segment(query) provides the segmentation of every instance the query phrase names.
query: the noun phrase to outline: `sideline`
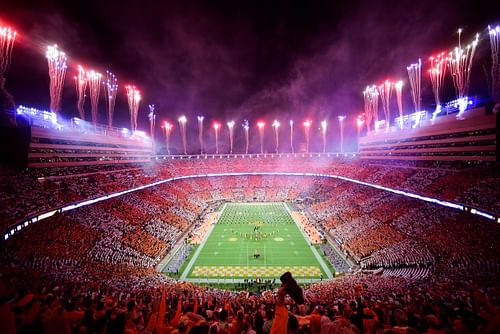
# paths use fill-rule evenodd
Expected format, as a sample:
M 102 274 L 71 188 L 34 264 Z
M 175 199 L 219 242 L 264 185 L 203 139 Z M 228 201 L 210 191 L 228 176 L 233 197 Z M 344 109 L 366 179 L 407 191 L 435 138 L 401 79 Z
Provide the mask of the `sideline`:
M 330 270 L 315 248 L 314 247 L 309 241 L 309 239 L 298 223 L 294 218 L 291 212 L 291 210 L 288 204 L 289 203 L 284 203 L 283 205 L 290 216 L 291 219 L 293 220 L 297 227 L 300 231 L 305 240 L 308 244 L 311 250 L 319 263 L 324 271 L 327 275 L 328 279 L 330 279 L 334 277 L 333 273 Z
M 186 267 L 182 273 L 180 277 L 180 280 L 186 280 L 187 276 L 191 270 L 198 257 L 205 245 L 205 244 L 219 220 L 221 216 L 223 211 L 226 209 L 227 203 L 224 203 L 224 205 L 222 209 L 219 213 L 219 215 L 215 221 L 215 223 L 211 226 L 209 230 L 204 237 L 200 245 L 195 252 L 195 253 Z

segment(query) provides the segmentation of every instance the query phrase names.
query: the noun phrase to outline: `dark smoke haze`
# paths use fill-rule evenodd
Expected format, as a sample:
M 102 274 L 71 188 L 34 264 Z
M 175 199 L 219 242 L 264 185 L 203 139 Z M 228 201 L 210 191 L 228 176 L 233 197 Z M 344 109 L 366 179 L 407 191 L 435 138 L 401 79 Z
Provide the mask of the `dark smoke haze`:
M 274 152 L 274 134 L 270 124 L 275 118 L 281 122 L 280 138 L 282 150 L 289 150 L 289 119 L 295 119 L 296 147 L 304 140 L 302 121 L 308 118 L 313 120 L 311 131 L 311 150 L 321 150 L 322 144 L 318 124 L 324 119 L 329 120 L 328 151 L 336 151 L 339 146 L 338 115 L 346 114 L 346 150 L 354 149 L 356 133 L 354 119 L 363 109 L 362 92 L 366 85 L 381 82 L 386 79 L 405 80 L 403 105 L 408 114 L 412 109 L 406 66 L 422 57 L 423 65 L 423 106 L 429 110 L 433 102 L 426 61 L 431 54 L 452 49 L 458 42 L 457 27 L 463 27 L 462 41 L 467 44 L 477 31 L 483 35 L 473 67 L 471 94 L 485 95 L 486 87 L 482 66 L 489 61 L 489 44 L 485 34 L 486 25 L 500 23 L 498 2 L 478 1 L 318 1 L 301 3 L 281 1 L 160 1 L 85 1 L 14 2 L 0 6 L 0 22 L 14 26 L 19 34 L 6 86 L 13 95 L 17 103 L 47 109 L 49 104 L 47 67 L 43 49 L 47 43 L 57 43 L 71 58 L 63 95 L 63 115 L 70 117 L 77 116 L 74 82 L 75 68 L 79 64 L 102 71 L 109 69 L 117 75 L 120 84 L 114 122 L 118 126 L 129 126 L 128 110 L 123 85 L 132 83 L 139 87 L 143 96 L 139 116 L 139 128 L 148 129 L 146 105 L 153 103 L 157 105 L 158 121 L 169 120 L 176 126 L 172 134 L 172 146 L 181 152 L 180 134 L 176 120 L 182 113 L 188 117 L 189 145 L 193 152 L 199 151 L 196 116 L 205 115 L 205 140 L 208 152 L 214 151 L 213 121 L 221 122 L 220 152 L 228 151 L 227 121 L 234 119 L 237 125 L 235 133 L 235 152 L 243 152 L 244 140 L 241 124 L 244 119 L 250 120 L 251 151 L 259 151 L 258 133 L 254 123 L 261 119 L 266 121 L 266 151 Z M 444 93 L 445 100 L 452 99 L 454 93 L 451 79 L 447 76 Z M 101 100 L 100 109 L 101 123 L 107 123 L 105 107 Z M 88 98 L 85 107 L 90 119 L 90 108 Z M 157 137 L 163 141 L 158 123 Z M 397 112 L 395 103 L 391 111 Z

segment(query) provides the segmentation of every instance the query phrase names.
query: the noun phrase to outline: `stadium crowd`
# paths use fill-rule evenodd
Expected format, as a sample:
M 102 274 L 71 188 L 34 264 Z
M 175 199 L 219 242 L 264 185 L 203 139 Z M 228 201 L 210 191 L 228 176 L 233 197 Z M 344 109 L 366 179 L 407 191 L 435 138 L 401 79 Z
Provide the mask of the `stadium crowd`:
M 280 156 L 268 155 L 250 158 L 234 158 L 214 159 L 198 155 L 192 158 L 159 160 L 143 164 L 90 165 L 78 167 L 56 168 L 38 168 L 22 170 L 4 165 L 0 166 L 0 226 L 2 230 L 18 221 L 60 206 L 73 202 L 96 197 L 113 192 L 124 190 L 176 176 L 195 175 L 226 172 L 307 172 L 338 175 L 372 183 L 387 186 L 441 199 L 452 200 L 491 212 L 500 212 L 500 189 L 500 181 L 496 176 L 494 168 L 480 167 L 465 169 L 441 169 L 378 165 L 354 160 L 322 157 L 285 154 Z M 274 188 L 266 186 L 264 176 L 264 188 L 273 194 Z M 258 176 L 249 176 L 249 180 L 253 183 L 252 178 L 263 178 Z M 479 196 L 486 191 L 492 196 Z M 284 193 L 275 197 L 287 197 Z
M 271 290 L 260 294 L 239 293 L 205 288 L 143 272 L 141 276 L 130 275 L 127 284 L 119 276 L 107 281 L 80 281 L 74 276 L 72 283 L 53 283 L 48 279 L 39 278 L 36 283 L 27 277 L 22 282 L 5 279 L 0 287 L 0 315 L 4 333 L 222 333 L 383 333 L 494 333 L 500 330 L 498 300 L 498 291 L 493 288 L 478 288 L 475 283 L 466 281 L 450 283 L 432 279 L 427 282 L 416 284 L 414 279 L 388 277 L 380 275 L 350 274 L 332 280 L 316 283 L 304 289 L 305 301 L 304 305 L 296 305 L 291 299 L 287 299 L 286 326 L 284 331 L 273 330 L 274 315 L 278 308 Z
M 275 298 L 271 292 L 254 295 L 205 288 L 170 279 L 154 269 L 178 241 L 187 237 L 203 216 L 225 201 L 294 201 L 301 212 L 301 224 L 311 237 L 323 232 L 336 242 L 322 249 L 328 257 L 334 255 L 334 247 L 357 260 L 362 270 L 305 287 L 306 304 L 299 306 L 289 300 L 288 333 L 372 333 L 381 332 L 464 333 L 500 331 L 498 276 L 500 272 L 498 227 L 480 218 L 341 180 L 294 176 L 248 175 L 179 180 L 59 214 L 31 226 L 3 243 L 1 255 L 0 317 L 4 333 L 141 333 L 204 334 L 277 333 L 270 330 L 276 308 Z M 14 173 L 8 169 L 2 170 L 2 188 L 11 190 L 2 193 L 2 202 L 16 198 L 15 206 L 2 206 L 2 217 L 20 216 L 49 204 L 55 205 L 132 187 L 176 175 L 187 175 L 226 171 L 247 171 L 250 164 L 245 160 L 202 159 L 164 162 L 153 167 L 105 172 L 89 169 L 85 177 L 61 174 L 39 181 L 29 171 L 15 175 L 10 183 L 5 179 Z M 407 187 L 445 198 L 480 199 L 471 193 L 488 189 L 478 178 L 484 171 L 472 173 L 444 193 L 441 179 L 451 182 L 465 174 L 459 171 L 395 168 L 320 160 L 313 168 L 300 158 L 295 165 L 279 159 L 260 158 L 250 161 L 263 170 L 312 170 L 347 176 L 393 187 Z M 487 203 L 491 209 L 498 205 L 489 195 L 480 204 Z

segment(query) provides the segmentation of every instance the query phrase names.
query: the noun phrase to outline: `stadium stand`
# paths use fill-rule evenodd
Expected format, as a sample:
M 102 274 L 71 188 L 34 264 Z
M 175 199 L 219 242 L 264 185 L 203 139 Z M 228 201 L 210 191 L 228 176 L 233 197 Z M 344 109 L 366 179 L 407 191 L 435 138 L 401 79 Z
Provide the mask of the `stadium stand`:
M 422 119 L 415 126 L 401 130 L 396 127 L 389 131 L 380 130 L 367 136 L 360 138 L 360 159 L 373 161 L 377 160 L 382 161 L 392 160 L 397 161 L 496 161 L 496 115 L 492 114 L 486 115 L 483 107 L 469 110 L 462 117 L 458 117 L 454 114 L 446 115 L 433 119 L 432 117 Z
M 117 326 L 132 332 L 163 332 L 160 327 L 182 331 L 186 325 L 191 332 L 204 326 L 215 333 L 237 333 L 242 326 L 264 333 L 261 317 L 268 320 L 274 308 L 274 299 L 266 292 L 246 298 L 246 294 L 209 289 L 170 278 L 156 271 L 156 267 L 178 242 L 205 231 L 199 223 L 225 201 L 292 201 L 305 230 L 313 241 L 321 234 L 331 241 L 321 246 L 324 253 L 344 275 L 305 287 L 306 304 L 303 308 L 292 304 L 290 309 L 305 332 L 313 332 L 314 315 L 322 310 L 321 332 L 335 329 L 353 333 L 381 329 L 395 330 L 405 326 L 426 333 L 430 328 L 451 331 L 466 327 L 473 331 L 493 331 L 498 329 L 497 316 L 499 260 L 498 226 L 485 218 L 344 180 L 317 176 L 243 175 L 238 176 L 214 176 L 179 179 L 65 212 L 58 212 L 51 217 L 33 224 L 3 242 L 0 262 L 2 277 L 2 316 L 13 321 L 19 332 L 87 331 L 94 332 L 110 332 Z M 371 164 L 361 161 L 323 157 L 269 157 L 210 159 L 203 158 L 158 160 L 140 167 L 132 166 L 108 169 L 94 166 L 73 167 L 71 172 L 51 168 L 21 171 L 2 166 L 2 225 L 5 229 L 15 219 L 70 203 L 178 176 L 254 172 L 311 172 L 336 175 L 486 208 L 492 212 L 498 212 L 498 201 L 477 191 L 490 191 L 483 181 L 498 182 L 493 171 L 484 166 L 471 169 L 434 169 Z M 175 271 L 187 252 L 181 249 L 170 269 Z M 346 257 L 356 262 L 360 269 L 349 267 Z M 444 192 L 443 187 L 448 184 L 453 185 Z M 160 304 L 168 306 L 162 312 Z

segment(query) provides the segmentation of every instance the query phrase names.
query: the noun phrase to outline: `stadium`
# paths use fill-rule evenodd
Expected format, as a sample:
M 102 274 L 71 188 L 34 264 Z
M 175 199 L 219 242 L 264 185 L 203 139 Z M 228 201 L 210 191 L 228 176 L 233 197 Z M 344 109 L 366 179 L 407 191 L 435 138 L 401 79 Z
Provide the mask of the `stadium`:
M 459 94 L 446 105 L 435 85 L 435 112 L 426 112 L 420 106 L 421 61 L 407 68 L 415 110 L 398 108 L 401 100 L 389 102 L 391 93 L 398 99 L 396 82 L 367 87 L 360 98 L 365 104 L 364 114 L 334 117 L 334 125 L 315 117 L 294 117 L 295 121 L 278 114 L 277 119 L 242 120 L 242 125 L 215 123 L 203 134 L 205 117 L 180 116 L 176 122 L 160 120 L 153 104 L 148 106 L 147 131 L 137 130 L 141 95 L 136 86 L 126 86 L 131 129 L 113 126 L 113 117 L 116 77 L 102 81 L 79 66 L 75 79 L 78 112 L 83 111 L 87 88 L 91 100 L 92 120 L 85 120 L 85 113 L 71 118 L 61 112 L 61 92 L 52 81 L 66 72 L 66 55 L 49 45 L 50 111 L 13 104 L 4 86 L 8 66 L 2 67 L 2 100 L 7 107 L 2 111 L 0 180 L 1 186 L 0 322 L 7 333 L 190 333 L 194 334 L 285 333 L 481 332 L 492 333 L 499 330 L 500 234 L 500 184 L 498 158 L 500 84 L 489 98 Z M 2 64 L 9 64 L 16 32 L 2 25 Z M 109 124 L 98 123 L 99 97 L 92 87 L 104 88 Z M 279 280 L 289 271 L 301 288 L 304 299 L 297 298 L 290 284 Z M 488 29 L 492 43 L 481 42 L 498 53 L 499 27 Z

